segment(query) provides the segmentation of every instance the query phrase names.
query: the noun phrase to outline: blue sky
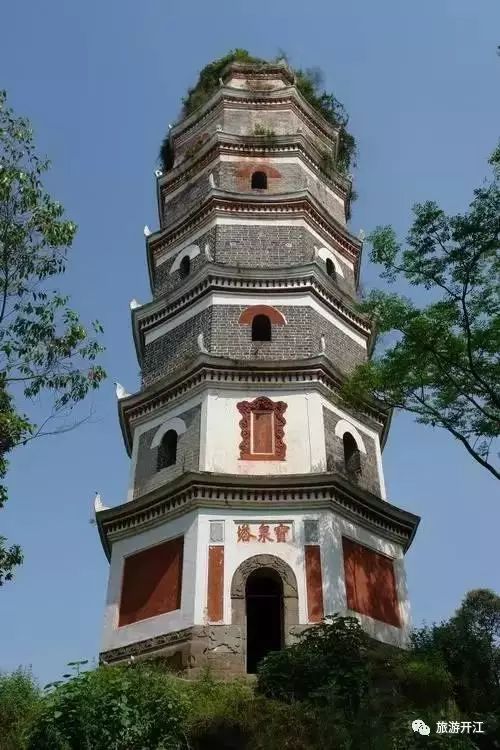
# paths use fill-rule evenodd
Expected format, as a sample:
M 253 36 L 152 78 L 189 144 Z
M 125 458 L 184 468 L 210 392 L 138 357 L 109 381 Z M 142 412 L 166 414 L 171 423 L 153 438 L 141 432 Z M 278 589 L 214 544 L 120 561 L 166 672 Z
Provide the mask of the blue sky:
M 500 134 L 499 0 L 420 0 L 419 4 L 394 0 L 338 2 L 311 0 L 303 4 L 272 0 L 169 3 L 158 0 L 88 0 L 84 3 L 55 0 L 43 3 L 31 1 L 2 7 L 1 83 L 16 110 L 33 121 L 40 150 L 54 162 L 47 185 L 80 227 L 67 274 L 59 283 L 87 322 L 97 317 L 104 325 L 107 351 L 103 359 L 110 378 L 91 402 L 95 414 L 90 422 L 64 436 L 40 440 L 14 454 L 9 479 L 10 501 L 0 516 L 0 532 L 23 545 L 27 559 L 14 582 L 0 590 L 0 670 L 29 664 L 42 683 L 61 676 L 67 662 L 98 654 L 108 567 L 95 530 L 90 524 L 94 491 L 99 490 L 108 505 L 125 500 L 129 465 L 119 429 L 112 381 L 117 378 L 130 392 L 138 388 L 139 376 L 132 340 L 128 305 L 130 298 L 150 299 L 142 227 L 157 227 L 153 172 L 164 131 L 178 116 L 181 98 L 204 65 L 237 46 L 268 58 L 284 48 L 295 66 L 323 68 L 326 86 L 346 105 L 360 149 L 355 188 L 359 193 L 351 224 L 353 232 L 390 222 L 403 234 L 409 226 L 412 203 L 434 198 L 449 212 L 465 210 L 473 190 L 487 173 L 486 161 Z M 383 456 L 390 501 L 422 516 L 421 526 L 406 561 L 414 622 L 448 617 L 469 588 L 499 587 L 498 532 L 500 521 L 499 484 L 444 433 L 415 425 L 409 417 L 397 415 Z M 364 260 L 363 285 L 377 286 L 377 271 Z

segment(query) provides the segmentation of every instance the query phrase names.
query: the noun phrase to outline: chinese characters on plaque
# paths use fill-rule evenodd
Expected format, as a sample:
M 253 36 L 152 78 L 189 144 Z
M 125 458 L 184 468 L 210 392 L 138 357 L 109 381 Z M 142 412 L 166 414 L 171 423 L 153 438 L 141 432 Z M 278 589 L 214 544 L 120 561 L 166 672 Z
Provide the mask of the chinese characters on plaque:
M 265 543 L 269 542 L 286 543 L 292 541 L 292 526 L 282 522 L 259 522 L 255 523 L 245 522 L 237 524 L 237 541 L 242 543 L 255 542 Z

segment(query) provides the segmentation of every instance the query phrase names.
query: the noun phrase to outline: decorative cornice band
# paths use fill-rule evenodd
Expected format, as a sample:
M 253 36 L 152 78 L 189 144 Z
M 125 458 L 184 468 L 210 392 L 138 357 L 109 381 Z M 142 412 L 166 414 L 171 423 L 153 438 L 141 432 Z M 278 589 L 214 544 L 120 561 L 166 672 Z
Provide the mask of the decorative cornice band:
M 289 105 L 291 109 L 304 118 L 311 130 L 320 137 L 336 141 L 338 136 L 338 130 L 332 125 L 317 111 L 310 106 L 294 86 L 269 92 L 266 97 L 262 91 L 251 92 L 236 88 L 225 87 L 218 90 L 207 103 L 182 121 L 173 126 L 171 133 L 175 144 L 181 145 L 189 138 L 191 133 L 207 120 L 219 114 L 226 104 L 239 108 L 283 109 L 283 105 Z
M 132 434 L 131 423 L 135 420 L 142 419 L 177 400 L 203 388 L 221 386 L 227 388 L 257 384 L 269 391 L 284 387 L 293 388 L 302 388 L 304 384 L 315 384 L 318 389 L 323 390 L 326 398 L 337 395 L 342 382 L 342 376 L 325 355 L 303 360 L 281 360 L 272 362 L 249 360 L 229 360 L 211 355 L 202 354 L 178 371 L 155 383 L 147 389 L 123 399 L 118 402 L 119 417 L 126 448 L 130 456 L 132 443 Z M 361 413 L 384 435 L 388 419 L 388 413 L 366 404 Z
M 338 173 L 332 177 L 322 169 L 319 151 L 300 133 L 283 136 L 275 136 L 271 142 L 267 136 L 237 136 L 217 131 L 198 152 L 189 159 L 182 162 L 163 176 L 160 181 L 161 198 L 162 200 L 209 164 L 220 154 L 240 154 L 244 156 L 250 154 L 264 154 L 268 156 L 278 155 L 282 153 L 291 154 L 298 154 L 318 175 L 323 182 L 333 190 L 338 192 L 345 200 L 351 191 L 351 183 L 349 179 Z
M 250 221 L 254 218 L 274 220 L 278 218 L 303 218 L 311 222 L 316 231 L 324 237 L 327 242 L 336 246 L 341 254 L 354 264 L 358 263 L 362 243 L 351 235 L 330 216 L 319 209 L 307 191 L 298 191 L 294 195 L 282 197 L 269 196 L 254 198 L 240 194 L 220 191 L 212 191 L 203 205 L 190 215 L 186 217 L 177 225 L 154 235 L 147 243 L 149 253 L 155 258 L 164 253 L 171 247 L 179 243 L 187 236 L 207 223 L 216 215 L 227 216 L 243 216 Z
M 288 509 L 307 506 L 316 509 L 324 508 L 337 512 L 402 545 L 405 551 L 410 545 L 419 522 L 418 517 L 393 505 L 350 483 L 336 473 L 320 473 L 304 475 L 246 476 L 213 474 L 208 472 L 189 472 L 179 479 L 154 490 L 134 500 L 114 508 L 101 511 L 97 514 L 97 522 L 105 552 L 109 560 L 113 541 L 145 530 L 176 516 L 202 507 L 243 509 L 258 506 Z
M 372 326 L 367 318 L 354 312 L 352 307 L 344 302 L 340 294 L 336 295 L 327 290 L 312 265 L 296 267 L 303 269 L 303 274 L 290 276 L 290 268 L 286 277 L 281 269 L 279 276 L 275 269 L 270 269 L 269 274 L 266 278 L 253 277 L 245 278 L 234 268 L 211 263 L 203 266 L 199 274 L 197 283 L 169 302 L 170 296 L 161 298 L 134 311 L 133 323 L 139 359 L 141 359 L 144 346 L 144 337 L 146 333 L 162 323 L 180 313 L 209 293 L 220 291 L 235 291 L 234 304 L 238 304 L 238 293 L 250 293 L 260 292 L 264 293 L 301 294 L 305 292 L 311 292 L 322 302 L 331 308 L 342 319 L 362 335 L 368 338 L 372 335 Z

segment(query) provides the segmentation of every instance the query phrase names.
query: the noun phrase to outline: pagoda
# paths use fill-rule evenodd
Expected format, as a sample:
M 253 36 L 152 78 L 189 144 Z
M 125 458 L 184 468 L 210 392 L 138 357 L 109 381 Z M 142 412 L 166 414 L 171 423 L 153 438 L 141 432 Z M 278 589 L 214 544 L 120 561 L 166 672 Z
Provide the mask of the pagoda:
M 299 633 L 335 613 L 355 615 L 372 638 L 403 648 L 407 642 L 410 616 L 403 558 L 415 534 L 419 518 L 387 501 L 382 458 L 391 414 L 373 402 L 358 410 L 347 408 L 338 395 L 346 375 L 371 355 L 374 339 L 373 324 L 356 309 L 362 242 L 347 230 L 352 188 L 350 178 L 337 169 L 341 132 L 303 97 L 287 64 L 234 62 L 225 67 L 218 86 L 209 99 L 169 130 L 166 168 L 157 172 L 159 230 L 145 233 L 152 302 L 131 304 L 133 336 L 142 374 L 141 388 L 131 396 L 118 387 L 118 412 L 125 445 L 132 462 L 127 500 L 114 508 L 96 507 L 97 526 L 110 567 L 100 662 L 109 663 L 142 658 L 162 659 L 173 669 L 194 677 L 207 667 L 223 677 L 254 672 L 261 657 L 296 641 Z

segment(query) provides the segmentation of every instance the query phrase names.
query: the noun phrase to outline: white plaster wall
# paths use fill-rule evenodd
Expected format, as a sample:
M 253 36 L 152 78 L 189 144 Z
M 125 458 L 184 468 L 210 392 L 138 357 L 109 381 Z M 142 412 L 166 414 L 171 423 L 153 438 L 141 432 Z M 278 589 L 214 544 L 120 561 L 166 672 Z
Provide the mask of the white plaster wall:
M 113 543 L 105 610 L 104 627 L 101 650 L 105 651 L 137 642 L 162 634 L 192 626 L 194 621 L 195 600 L 196 561 L 198 542 L 198 521 L 197 514 L 193 512 L 162 525 Z M 122 627 L 118 627 L 119 607 L 125 558 L 130 555 L 184 534 L 181 605 L 181 609 L 142 620 Z
M 321 402 L 319 394 L 312 392 L 293 392 L 282 389 L 269 391 L 209 391 L 207 395 L 206 408 L 206 440 L 203 451 L 200 451 L 200 470 L 226 473 L 259 475 L 305 473 L 323 471 L 326 467 L 325 443 Z M 282 461 L 250 461 L 240 460 L 241 429 L 239 425 L 242 417 L 237 408 L 237 402 L 245 400 L 251 401 L 260 396 L 266 396 L 275 401 L 283 401 L 288 404 L 284 416 L 286 421 L 285 428 L 286 460 Z
M 231 624 L 231 584 L 235 571 L 244 560 L 259 554 L 271 554 L 287 562 L 294 572 L 297 580 L 299 603 L 299 620 L 302 625 L 308 623 L 304 547 L 304 520 L 319 520 L 324 610 L 325 616 L 336 613 L 354 615 L 359 619 L 363 627 L 371 636 L 391 644 L 405 647 L 410 625 L 410 613 L 402 547 L 385 539 L 329 511 L 315 512 L 257 509 L 246 511 L 205 511 L 199 515 L 199 541 L 197 557 L 195 624 L 207 624 L 208 549 L 209 545 L 210 520 L 224 521 L 224 624 Z M 398 628 L 347 609 L 342 542 L 342 536 L 346 536 L 368 547 L 393 559 L 402 628 Z M 264 542 L 237 542 L 237 522 L 242 523 L 270 522 L 271 526 L 282 522 L 293 523 L 294 541 L 290 543 Z
M 108 650 L 195 625 L 207 624 L 208 551 L 210 544 L 210 520 L 223 521 L 224 528 L 224 624 L 231 624 L 231 583 L 235 572 L 243 561 L 258 554 L 271 554 L 283 560 L 292 568 L 297 580 L 300 624 L 306 624 L 308 620 L 304 550 L 304 521 L 310 519 L 319 521 L 324 605 L 325 615 L 339 614 L 351 614 L 357 617 L 366 631 L 374 637 L 391 644 L 404 647 L 407 643 L 410 615 L 403 554 L 401 547 L 330 511 L 291 511 L 279 508 L 267 509 L 246 510 L 222 509 L 196 511 L 135 536 L 118 541 L 113 546 L 106 606 L 102 651 Z M 184 552 L 181 609 L 118 628 L 118 612 L 125 556 L 184 534 Z M 347 609 L 342 544 L 343 535 L 393 559 L 402 627 L 397 628 Z M 237 541 L 237 523 L 254 523 L 268 522 L 272 528 L 282 521 L 293 528 L 293 539 L 286 543 L 253 541 L 246 543 Z

